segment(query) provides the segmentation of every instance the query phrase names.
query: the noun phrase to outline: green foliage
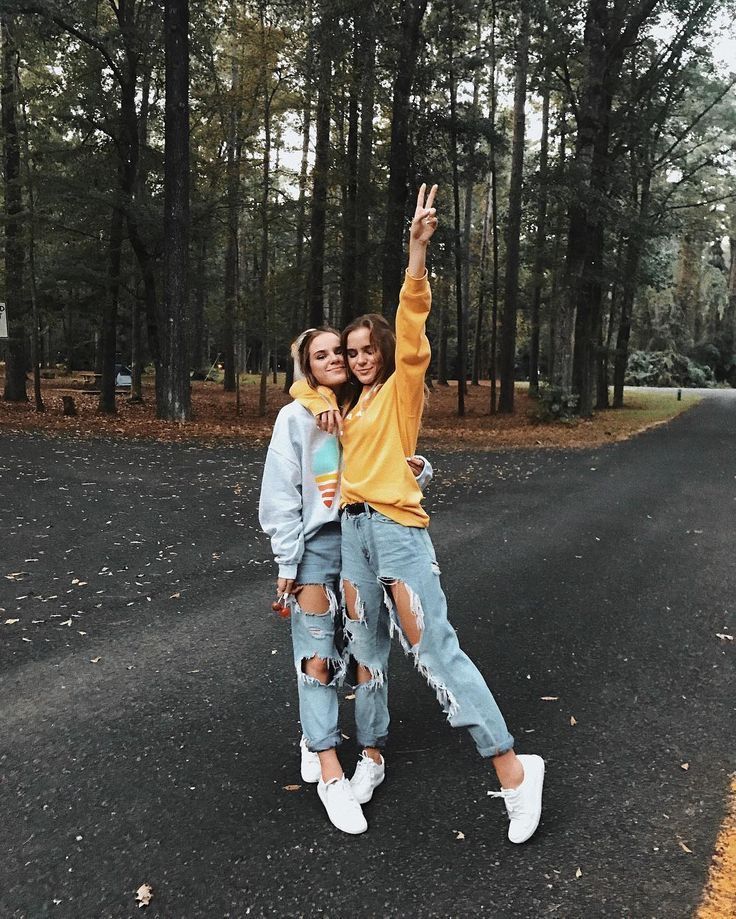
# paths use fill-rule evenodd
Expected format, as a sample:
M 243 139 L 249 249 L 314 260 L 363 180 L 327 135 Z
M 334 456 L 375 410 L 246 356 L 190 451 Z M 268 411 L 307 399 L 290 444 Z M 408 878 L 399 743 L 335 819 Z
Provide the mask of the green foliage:
M 626 384 L 635 386 L 690 387 L 711 387 L 715 385 L 714 375 L 710 367 L 696 362 L 684 355 L 671 350 L 665 351 L 635 351 L 630 354 L 627 367 Z
M 579 396 L 575 394 L 564 394 L 561 388 L 552 386 L 541 386 L 539 394 L 538 407 L 536 414 L 538 419 L 546 422 L 557 421 L 563 421 L 570 422 L 577 416 L 579 407 Z

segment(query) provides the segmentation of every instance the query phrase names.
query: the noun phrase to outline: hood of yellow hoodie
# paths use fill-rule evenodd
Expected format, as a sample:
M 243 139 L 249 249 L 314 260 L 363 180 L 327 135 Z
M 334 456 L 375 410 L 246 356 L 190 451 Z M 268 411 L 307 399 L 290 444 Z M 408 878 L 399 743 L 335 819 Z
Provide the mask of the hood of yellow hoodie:
M 339 408 L 336 396 L 331 388 L 319 385 L 316 389 L 309 386 L 306 380 L 298 380 L 291 386 L 289 393 L 293 399 L 301 404 L 315 416 L 327 411 Z

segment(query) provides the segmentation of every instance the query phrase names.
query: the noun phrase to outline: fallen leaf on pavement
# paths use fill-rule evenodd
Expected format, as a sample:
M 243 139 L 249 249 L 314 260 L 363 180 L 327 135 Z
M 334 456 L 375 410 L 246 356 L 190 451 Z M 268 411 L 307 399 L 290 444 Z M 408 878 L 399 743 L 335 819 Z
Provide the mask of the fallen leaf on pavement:
M 101 658 L 99 655 L 98 657 L 91 659 L 90 658 L 90 662 L 94 664 L 98 663 L 101 659 Z
M 685 762 L 687 763 L 682 763 L 680 768 L 685 771 L 689 770 L 689 763 Z
M 556 701 L 560 698 L 557 696 L 544 696 L 540 697 L 541 701 Z
M 571 726 L 575 726 L 577 723 L 577 721 L 574 716 L 571 716 L 570 719 L 570 724 Z
M 67 620 L 60 623 L 60 625 L 69 626 L 73 625 L 72 624 L 72 620 L 71 618 Z
M 299 784 L 290 784 L 283 786 L 283 789 L 288 792 L 294 792 L 300 790 L 302 786 Z
M 578 867 L 576 870 L 575 874 L 576 878 L 580 878 L 582 875 L 582 870 Z
M 717 637 L 722 640 L 734 641 L 734 636 L 730 634 L 726 633 L 716 633 L 716 637 Z
M 685 852 L 689 854 L 692 854 L 692 850 L 686 845 L 682 839 L 678 836 L 677 839 L 679 845 L 681 849 Z
M 141 885 L 136 892 L 136 901 L 140 909 L 149 905 L 153 895 L 153 891 L 150 885 L 146 883 Z
M 4 624 L 8 624 L 9 625 L 18 623 L 21 620 L 17 619 L 6 619 Z
M 354 700 L 356 697 L 355 693 L 353 693 L 345 696 L 345 699 L 348 700 Z
M 456 840 L 463 840 L 465 839 L 465 835 L 463 832 L 459 831 L 454 831 L 456 834 Z

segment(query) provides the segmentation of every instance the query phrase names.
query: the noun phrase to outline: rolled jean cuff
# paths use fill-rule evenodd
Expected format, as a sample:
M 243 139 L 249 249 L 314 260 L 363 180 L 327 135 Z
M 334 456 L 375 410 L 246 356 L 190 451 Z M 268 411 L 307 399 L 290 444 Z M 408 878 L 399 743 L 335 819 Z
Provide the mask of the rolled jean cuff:
M 305 736 L 305 743 L 308 750 L 313 753 L 318 753 L 333 749 L 341 745 L 343 738 L 341 733 L 338 731 L 333 734 L 314 742 Z
M 491 758 L 508 752 L 514 748 L 514 738 L 509 735 L 509 739 L 500 744 L 494 746 L 483 748 L 478 747 L 477 749 L 480 756 L 484 758 Z
M 380 749 L 385 749 L 387 742 L 387 734 L 377 738 L 373 736 L 367 738 L 358 734 L 356 738 L 359 749 L 373 748 Z

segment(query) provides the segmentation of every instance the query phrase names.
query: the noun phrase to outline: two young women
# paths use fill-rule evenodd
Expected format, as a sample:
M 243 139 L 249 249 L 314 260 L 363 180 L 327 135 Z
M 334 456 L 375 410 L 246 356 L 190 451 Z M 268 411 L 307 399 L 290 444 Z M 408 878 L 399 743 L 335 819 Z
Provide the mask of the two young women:
M 260 524 L 270 537 L 278 569 L 277 595 L 289 604 L 303 738 L 301 742 L 301 771 L 304 782 L 318 782 L 318 793 L 333 824 L 347 833 L 363 833 L 368 827 L 360 805 L 369 801 L 376 783 L 374 772 L 363 755 L 350 782 L 346 780 L 335 749 L 343 739 L 339 728 L 337 688 L 345 676 L 346 664 L 335 643 L 341 561 L 340 510 L 340 447 L 336 434 L 319 430 L 309 409 L 296 400 L 279 411 L 264 467 L 259 509 Z M 332 328 L 309 329 L 298 338 L 292 349 L 297 375 L 303 376 L 306 390 L 322 409 L 329 409 L 344 392 L 347 376 L 339 333 Z M 422 490 L 432 475 L 431 465 L 422 457 L 412 457 L 404 464 Z
M 404 460 L 415 451 L 424 403 L 424 379 L 431 355 L 424 328 L 432 300 L 425 266 L 426 249 L 437 224 L 434 206 L 436 185 L 427 194 L 425 185 L 420 188 L 410 232 L 409 263 L 396 315 L 396 342 L 385 320 L 377 316 L 360 317 L 343 332 L 342 341 L 349 372 L 357 387 L 342 417 L 341 529 L 342 585 L 346 608 L 345 627 L 349 651 L 359 666 L 355 702 L 357 739 L 364 749 L 362 760 L 365 786 L 370 792 L 384 779 L 382 753 L 388 729 L 387 668 L 391 634 L 397 632 L 403 646 L 437 694 L 452 726 L 468 728 L 481 756 L 490 759 L 499 780 L 510 820 L 509 839 L 519 844 L 535 833 L 541 814 L 544 762 L 538 755 L 515 755 L 514 742 L 491 692 L 474 664 L 462 651 L 449 620 L 434 550 L 427 531 L 428 518 L 421 506 L 421 492 Z M 331 424 L 336 406 L 326 392 L 316 392 L 301 381 L 292 388 L 292 395 L 323 421 Z

